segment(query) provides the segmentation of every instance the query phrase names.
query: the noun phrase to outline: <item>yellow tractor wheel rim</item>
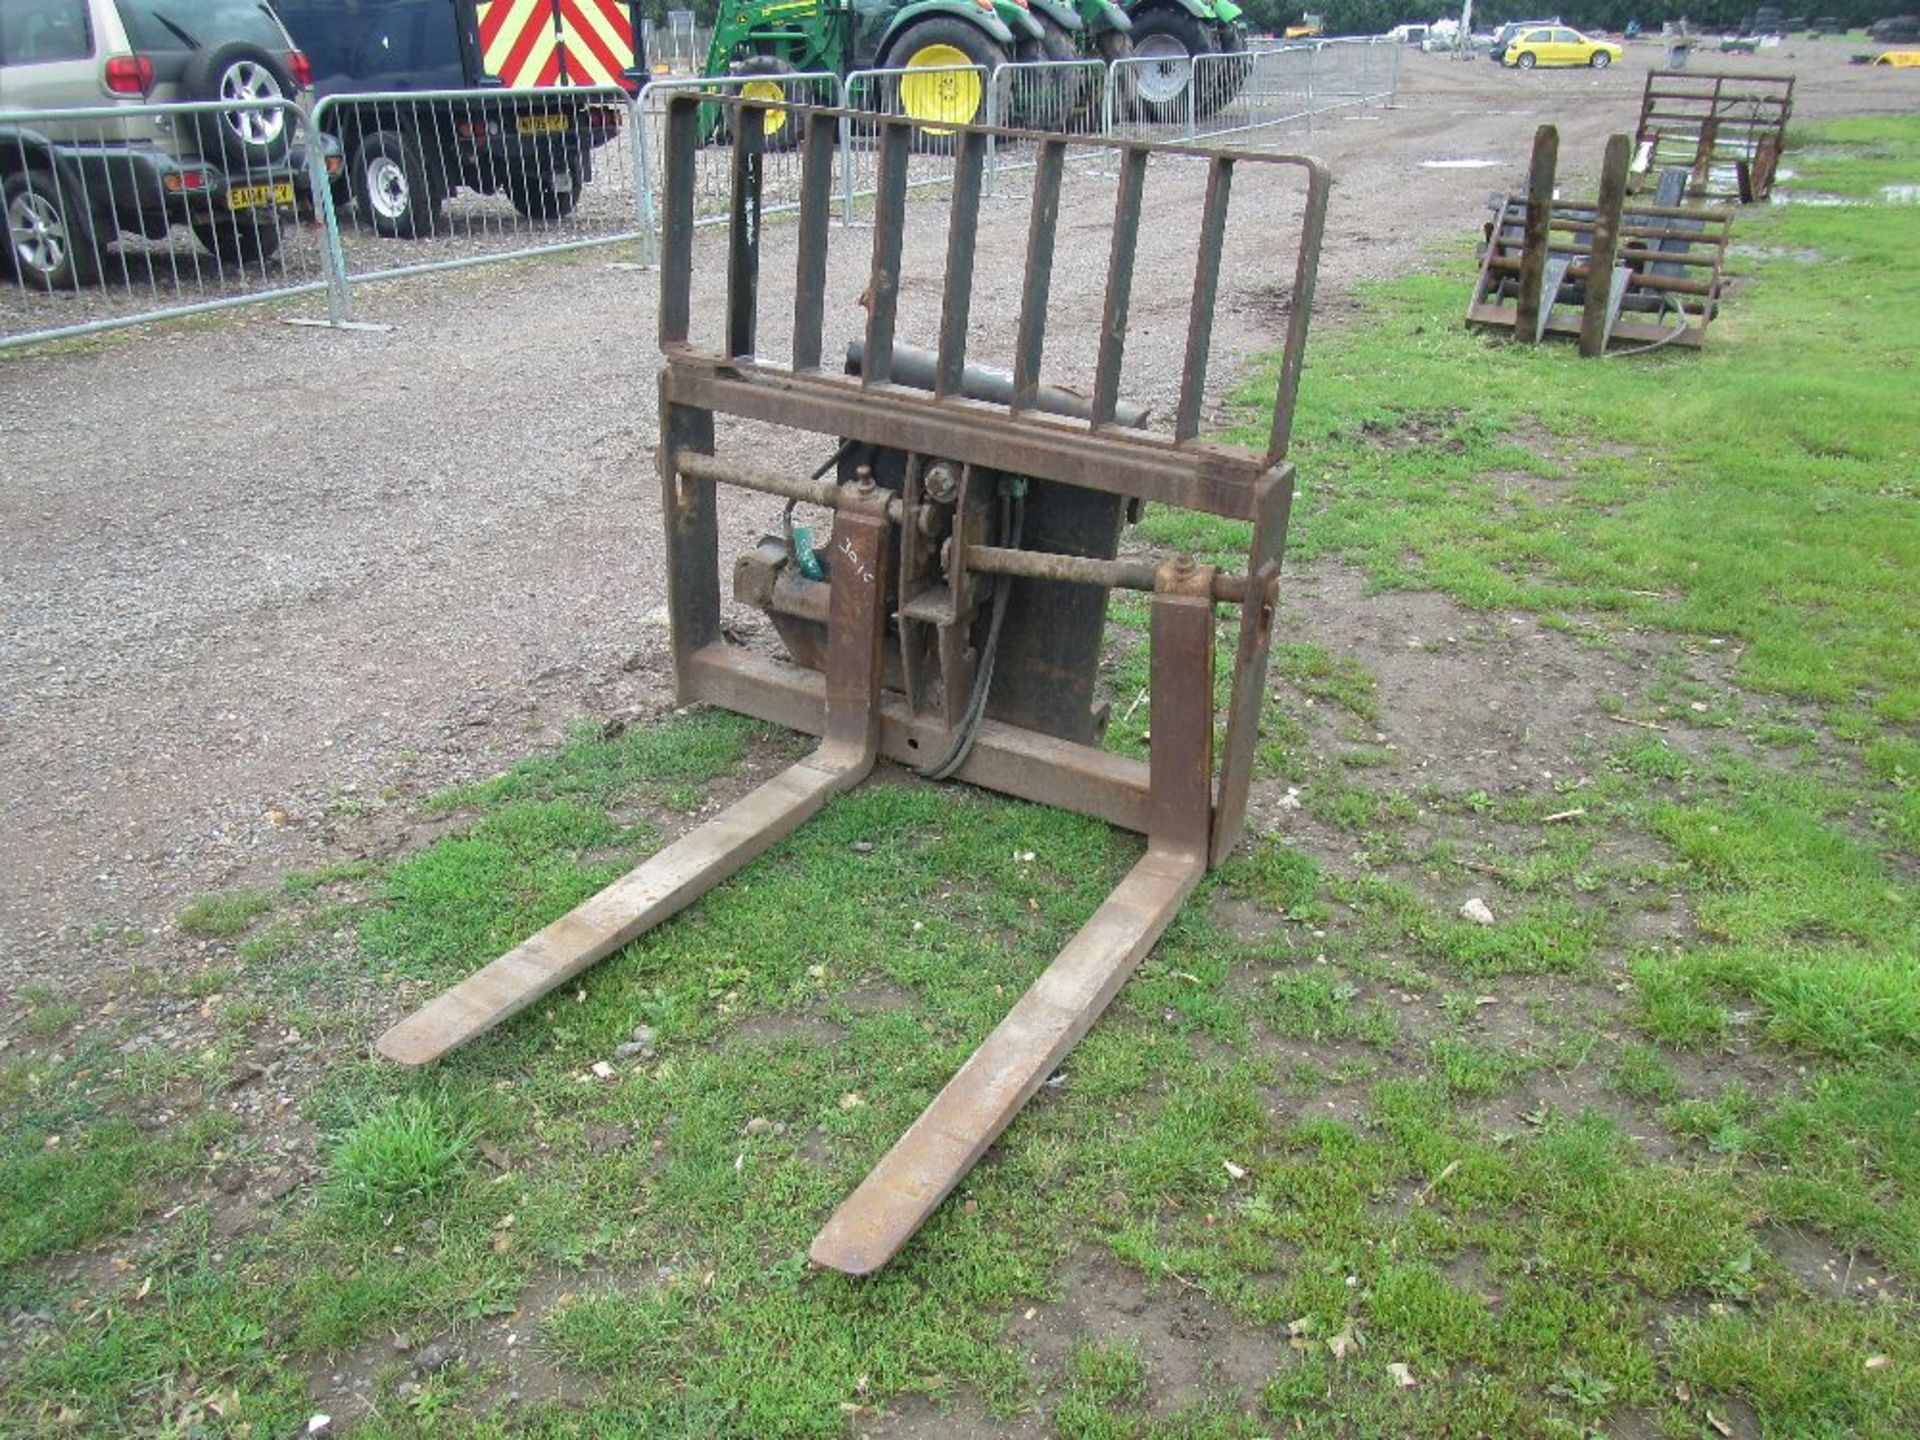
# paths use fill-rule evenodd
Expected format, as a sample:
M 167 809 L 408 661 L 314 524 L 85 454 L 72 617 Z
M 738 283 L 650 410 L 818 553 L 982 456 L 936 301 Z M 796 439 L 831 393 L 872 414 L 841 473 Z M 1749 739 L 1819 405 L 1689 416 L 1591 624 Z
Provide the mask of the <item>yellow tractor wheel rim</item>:
M 740 93 L 744 98 L 777 103 L 785 100 L 783 88 L 776 82 L 769 80 L 755 80 L 740 87 Z M 783 109 L 769 109 L 765 113 L 763 134 L 769 138 L 778 134 L 788 122 L 788 112 Z
M 903 75 L 900 84 L 901 110 L 933 133 L 943 133 L 934 127 L 970 123 L 978 113 L 982 96 L 981 78 L 975 70 L 951 68 L 971 66 L 971 57 L 953 45 L 935 43 L 915 51 L 905 63 L 908 70 L 933 70 L 941 73 Z

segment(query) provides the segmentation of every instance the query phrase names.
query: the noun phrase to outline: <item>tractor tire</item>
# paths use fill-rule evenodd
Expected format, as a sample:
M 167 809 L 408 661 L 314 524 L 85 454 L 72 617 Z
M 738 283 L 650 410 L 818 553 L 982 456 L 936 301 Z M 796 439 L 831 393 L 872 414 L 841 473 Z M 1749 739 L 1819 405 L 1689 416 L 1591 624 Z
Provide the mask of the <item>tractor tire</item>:
M 1153 62 L 1135 67 L 1135 117 L 1155 124 L 1184 123 L 1188 117 L 1188 90 L 1194 81 L 1193 57 L 1214 51 L 1211 29 L 1186 11 L 1159 7 L 1134 17 L 1131 40 L 1136 59 Z
M 778 77 L 794 74 L 793 66 L 782 57 L 771 55 L 756 55 L 732 67 L 732 74 L 739 77 L 770 77 L 765 79 L 751 79 L 737 88 L 742 97 L 762 100 L 791 102 L 795 99 Z M 788 110 L 771 109 L 766 112 L 762 149 L 767 152 L 791 151 L 799 146 L 804 136 L 804 117 Z M 721 128 L 723 140 L 730 142 L 730 135 L 724 111 Z
M 911 25 L 892 43 L 882 61 L 882 68 L 908 70 L 967 66 L 978 67 L 980 74 L 955 71 L 924 76 L 902 75 L 897 82 L 897 112 L 915 121 L 919 148 L 944 153 L 954 149 L 955 133 L 951 126 L 985 123 L 988 84 L 995 69 L 1008 61 L 1006 51 L 983 31 L 968 22 L 937 15 Z
M 1194 98 L 1195 118 L 1203 119 L 1215 114 L 1242 93 L 1255 61 L 1247 54 L 1249 42 L 1245 27 L 1237 23 L 1221 22 L 1213 28 L 1214 51 L 1219 55 L 1243 57 L 1210 62 L 1201 68 L 1200 83 Z
M 1086 81 L 1085 71 L 1018 73 L 1013 95 L 999 122 L 1017 128 L 1054 132 L 1068 131 Z M 1015 48 L 1015 61 L 1022 63 L 1068 63 L 1080 59 L 1073 37 L 1046 14 L 1029 12 L 1043 32 L 1038 40 L 1024 42 Z
M 1112 103 L 1112 113 L 1115 121 L 1123 121 L 1134 115 L 1137 102 L 1137 67 L 1130 63 L 1136 59 L 1130 34 L 1116 30 L 1106 30 L 1097 36 L 1094 43 L 1097 57 L 1106 68 L 1105 83 L 1115 87 Z M 1097 104 L 1101 98 L 1096 94 L 1093 98 Z

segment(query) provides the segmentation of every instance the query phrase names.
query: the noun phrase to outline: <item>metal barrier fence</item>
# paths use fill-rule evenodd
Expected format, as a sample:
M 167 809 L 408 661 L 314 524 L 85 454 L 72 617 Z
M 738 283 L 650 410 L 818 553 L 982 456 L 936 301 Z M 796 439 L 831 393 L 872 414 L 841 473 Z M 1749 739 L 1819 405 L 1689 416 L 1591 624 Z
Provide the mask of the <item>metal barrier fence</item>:
M 299 106 L 283 99 L 0 113 L 0 185 L 4 186 L 7 261 L 15 286 L 0 290 L 0 346 L 93 333 L 151 319 L 318 292 L 327 287 L 329 259 L 314 201 L 328 189 L 327 162 Z
M 658 257 L 660 152 L 667 97 L 688 90 L 744 94 L 782 105 L 841 108 L 835 179 L 843 225 L 878 186 L 880 116 L 908 114 L 922 118 L 908 162 L 908 188 L 945 187 L 954 177 L 951 134 L 939 120 L 1130 139 L 1206 138 L 1298 123 L 1346 106 L 1394 101 L 1401 46 L 1377 39 L 1323 42 L 1187 60 L 1074 61 L 950 67 L 654 80 L 643 89 L 457 90 L 327 97 L 309 114 L 293 102 L 273 101 L 0 113 L 0 182 L 4 182 L 6 251 L 17 283 L 0 289 L 0 348 L 258 301 L 325 294 L 328 323 L 351 324 L 354 284 L 583 247 L 635 243 L 642 264 Z M 798 207 L 800 112 L 783 108 L 770 115 L 763 183 L 768 215 Z M 724 223 L 732 194 L 723 105 L 712 105 L 693 202 L 697 223 Z M 986 178 L 1032 166 L 1035 147 L 1014 137 L 993 140 Z
M 907 192 L 950 184 L 954 174 L 952 132 L 936 122 L 942 118 L 958 123 L 987 124 L 992 102 L 992 78 L 984 68 L 975 66 L 920 67 L 849 71 L 844 82 L 841 107 L 856 114 L 843 127 L 841 150 L 841 202 L 843 223 L 852 223 L 858 201 L 873 197 L 878 190 L 882 117 L 911 115 L 922 119 L 908 163 Z
M 454 90 L 329 96 L 313 107 L 313 128 L 339 140 L 344 177 L 333 193 L 340 272 L 347 284 L 482 264 L 505 258 L 636 241 L 652 232 L 652 196 L 643 182 L 630 93 L 617 87 L 560 87 L 534 90 Z
M 841 78 L 829 72 L 793 72 L 780 74 L 656 80 L 645 87 L 635 105 L 635 133 L 639 148 L 640 172 L 648 189 L 656 189 L 663 164 L 666 110 L 671 96 L 683 93 L 738 94 L 791 106 L 835 107 L 841 102 Z M 799 199 L 800 162 L 797 149 L 802 136 L 802 114 L 797 110 L 770 108 L 766 115 L 762 167 L 764 215 L 796 210 Z M 729 213 L 731 182 L 726 111 L 721 105 L 702 106 L 700 140 L 712 162 L 696 166 L 694 209 L 697 224 L 723 224 Z M 657 253 L 657 233 L 649 233 L 644 257 L 651 263 Z M 649 198 L 649 217 L 656 213 Z
M 1318 41 L 1315 46 L 1314 110 L 1316 114 L 1377 101 L 1391 102 L 1396 95 L 1403 45 L 1379 37 Z
M 986 124 L 1078 136 L 1101 136 L 1107 133 L 1109 66 L 1095 59 L 1075 62 L 1027 62 L 1003 64 L 994 69 L 989 84 Z M 988 193 L 992 192 L 995 177 L 1002 172 L 1030 168 L 1036 163 L 1036 147 L 1029 143 L 989 135 L 986 159 Z M 1071 155 L 1089 163 L 1104 164 L 1112 152 L 1070 151 Z

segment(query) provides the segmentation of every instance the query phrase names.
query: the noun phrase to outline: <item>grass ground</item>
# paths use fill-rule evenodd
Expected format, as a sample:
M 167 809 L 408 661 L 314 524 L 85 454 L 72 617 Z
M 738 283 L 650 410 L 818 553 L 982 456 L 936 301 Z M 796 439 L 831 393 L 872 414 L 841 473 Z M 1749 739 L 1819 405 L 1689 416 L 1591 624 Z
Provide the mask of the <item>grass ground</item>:
M 1336 624 L 1287 637 L 1263 785 L 1300 805 L 1215 877 L 1048 1090 L 896 1265 L 863 1284 L 806 1270 L 811 1232 L 1126 869 L 1137 843 L 1065 814 L 892 778 L 856 792 L 690 913 L 483 1043 L 417 1075 L 360 1058 L 380 1020 L 556 915 L 798 746 L 734 716 L 697 713 L 571 745 L 429 807 L 451 830 L 415 854 L 289 878 L 278 893 L 208 897 L 178 921 L 212 958 L 186 977 L 142 964 L 143 936 L 100 936 L 102 959 L 133 977 L 111 1002 L 30 993 L 0 1071 L 0 1434 L 289 1435 L 328 1409 L 363 1436 L 984 1433 L 1024 1425 L 1064 1436 L 1910 1436 L 1920 1424 L 1920 975 L 1913 876 L 1920 831 L 1920 648 L 1914 644 L 1920 208 L 1866 203 L 1743 215 L 1746 275 L 1703 354 L 1581 363 L 1568 348 L 1506 349 L 1460 331 L 1465 257 L 1376 292 L 1366 321 L 1314 342 L 1296 440 L 1304 480 L 1288 565 L 1446 597 L 1459 616 L 1526 616 L 1574 651 L 1654 657 L 1609 695 L 1574 772 L 1385 783 L 1383 741 L 1402 719 Z M 1920 172 L 1920 124 L 1836 124 L 1797 163 L 1806 187 L 1862 195 Z M 1231 555 L 1243 532 L 1153 516 L 1146 538 Z M 1124 699 L 1143 672 L 1122 612 L 1113 683 Z M 1468 886 L 1498 917 L 1488 928 L 1454 913 Z M 1116 727 L 1115 744 L 1138 744 L 1144 709 Z

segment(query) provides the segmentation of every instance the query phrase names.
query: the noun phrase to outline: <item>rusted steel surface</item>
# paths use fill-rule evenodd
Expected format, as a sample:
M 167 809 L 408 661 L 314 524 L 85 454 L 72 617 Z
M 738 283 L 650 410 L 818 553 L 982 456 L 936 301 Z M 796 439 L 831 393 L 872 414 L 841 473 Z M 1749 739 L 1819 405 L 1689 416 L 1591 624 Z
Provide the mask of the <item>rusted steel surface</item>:
M 1605 350 L 1626 278 L 1617 272 L 1615 262 L 1618 249 L 1630 154 L 1627 136 L 1621 134 L 1610 137 L 1606 147 L 1587 258 L 1589 276 L 1580 324 L 1579 347 L 1581 355 L 1595 358 Z
M 1329 190 L 1325 169 L 1306 157 L 946 128 L 940 141 L 955 154 L 937 332 L 923 349 L 897 335 L 911 157 L 922 139 L 904 117 L 861 117 L 879 132 L 873 232 L 859 296 L 830 294 L 830 174 L 838 112 L 812 109 L 787 116 L 804 133 L 790 357 L 769 357 L 759 315 L 763 266 L 777 251 L 760 230 L 764 103 L 692 94 L 668 101 L 663 219 L 659 462 L 676 693 L 822 736 L 818 751 L 390 1031 L 382 1053 L 419 1064 L 507 1017 L 684 906 L 867 774 L 882 754 L 918 771 L 1085 813 L 1147 836 L 1145 855 L 819 1235 L 813 1260 L 858 1275 L 899 1252 L 1092 1025 L 1210 867 L 1230 853 L 1244 826 L 1294 475 L 1286 457 Z M 1234 195 L 1271 182 L 1297 185 L 1301 201 L 1288 326 L 1265 450 L 1210 443 L 1200 435 L 1217 297 Z M 1169 160 L 1206 167 L 1178 403 L 1165 423 L 1125 399 L 1135 254 L 1150 235 L 1148 175 Z M 1045 380 L 1046 317 L 1070 155 L 1077 149 L 1116 151 L 1101 331 L 1090 395 Z M 990 132 L 1034 147 L 1036 162 L 1010 369 L 996 372 L 972 356 L 975 249 Z M 1151 735 L 1146 763 L 1103 750 L 1100 661 L 1107 606 L 1115 589 L 1151 594 Z M 693 340 L 694 167 L 700 105 L 720 106 L 734 150 L 725 311 L 712 344 Z M 1246 567 L 1238 572 L 1120 554 L 1121 534 L 1143 500 L 1251 522 Z M 783 525 L 722 567 L 716 493 L 724 485 L 787 499 Z M 763 609 L 783 644 L 778 657 L 730 644 L 720 633 L 722 571 L 735 599 Z M 772 464 L 764 437 L 745 460 L 723 452 L 719 415 L 798 431 L 791 465 Z M 1220 763 L 1215 764 L 1214 658 L 1221 606 L 1238 607 L 1233 672 Z M 832 514 L 829 550 L 805 561 L 793 516 L 799 504 Z M 844 369 L 824 340 L 835 303 L 865 307 Z
M 1514 328 L 1517 339 L 1536 344 L 1540 335 L 1540 316 L 1543 302 L 1542 291 L 1548 254 L 1549 229 L 1555 192 L 1559 137 L 1557 127 L 1545 124 L 1537 129 L 1530 169 Z M 1490 266 L 1496 247 L 1489 246 L 1485 256 Z
M 1792 113 L 1794 77 L 1772 74 L 1654 70 L 1647 75 L 1635 141 L 1634 173 L 1651 175 L 1671 166 L 1684 167 L 1690 174 L 1690 188 L 1695 197 L 1752 202 L 1768 198 Z
M 1630 198 L 1625 191 L 1631 156 L 1625 135 L 1610 139 L 1598 197 L 1591 201 L 1552 200 L 1558 144 L 1553 126 L 1542 126 L 1537 136 L 1527 197 L 1496 196 L 1467 317 L 1469 325 L 1508 332 L 1525 344 L 1548 335 L 1575 336 L 1583 354 L 1596 355 L 1610 345 L 1700 347 L 1719 304 L 1733 212 L 1722 206 L 1662 202 L 1662 197 L 1680 198 L 1688 185 L 1685 175 L 1669 171 L 1654 202 Z

